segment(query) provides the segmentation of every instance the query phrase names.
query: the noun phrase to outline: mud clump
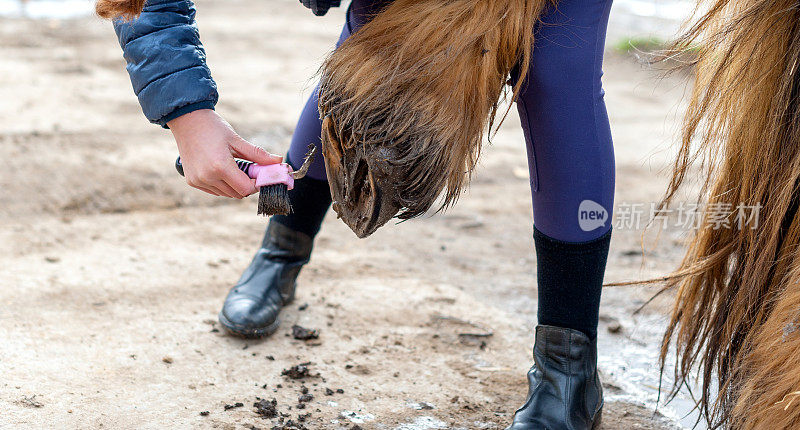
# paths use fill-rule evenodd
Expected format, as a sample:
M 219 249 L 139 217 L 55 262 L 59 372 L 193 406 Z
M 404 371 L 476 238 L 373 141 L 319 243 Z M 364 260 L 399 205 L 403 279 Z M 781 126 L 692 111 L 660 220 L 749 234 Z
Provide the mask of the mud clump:
M 282 371 L 281 375 L 295 380 L 307 378 L 307 377 L 311 376 L 309 368 L 310 362 L 305 362 L 291 367 Z
M 292 335 L 294 339 L 301 340 L 313 340 L 319 338 L 319 331 L 315 329 L 310 329 L 297 325 L 292 325 Z
M 224 410 L 227 411 L 236 408 L 243 407 L 244 405 L 244 404 L 240 402 L 237 402 L 233 404 L 228 404 L 224 405 Z
M 257 398 L 257 401 L 252 405 L 256 408 L 256 413 L 262 418 L 266 419 L 275 417 L 278 415 L 277 406 L 277 400 L 273 398 L 270 402 L 264 399 Z

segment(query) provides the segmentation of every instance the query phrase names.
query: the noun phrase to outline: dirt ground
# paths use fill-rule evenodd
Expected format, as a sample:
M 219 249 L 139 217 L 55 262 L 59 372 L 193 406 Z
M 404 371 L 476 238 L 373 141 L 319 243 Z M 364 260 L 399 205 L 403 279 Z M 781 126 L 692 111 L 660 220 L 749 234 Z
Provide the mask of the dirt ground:
M 259 244 L 266 220 L 255 216 L 255 200 L 235 201 L 211 198 L 186 186 L 171 167 L 177 152 L 167 131 L 146 123 L 133 96 L 119 48 L 109 24 L 92 17 L 65 21 L 0 19 L 0 261 L 0 428 L 272 428 L 290 420 L 311 429 L 504 429 L 524 398 L 535 322 L 535 260 L 524 141 L 514 114 L 486 149 L 469 192 L 449 212 L 386 227 L 362 241 L 332 216 L 327 218 L 311 263 L 301 273 L 297 300 L 283 312 L 281 329 L 269 339 L 252 342 L 221 333 L 215 319 L 223 298 Z M 222 97 L 218 109 L 244 137 L 277 153 L 286 150 L 298 111 L 313 85 L 312 74 L 340 31 L 342 9 L 317 19 L 294 1 L 198 1 L 201 32 Z M 605 81 L 617 152 L 617 203 L 622 204 L 657 202 L 665 185 L 663 172 L 685 88 L 680 76 L 660 79 L 629 56 L 608 53 Z M 634 385 L 652 394 L 650 383 L 630 383 L 627 362 L 615 367 L 613 359 L 630 344 L 648 353 L 644 380 L 657 380 L 652 333 L 660 333 L 669 299 L 633 314 L 655 288 L 608 288 L 603 299 L 600 355 L 607 396 L 605 429 L 669 429 L 678 425 L 659 413 Z M 606 281 L 638 279 L 668 273 L 682 256 L 681 232 L 666 232 L 643 262 L 639 245 L 642 224 L 615 230 Z M 299 341 L 290 335 L 292 324 L 320 330 L 319 340 Z M 261 418 L 253 404 L 275 398 L 279 417 Z M 282 372 L 305 362 L 309 374 L 294 380 Z

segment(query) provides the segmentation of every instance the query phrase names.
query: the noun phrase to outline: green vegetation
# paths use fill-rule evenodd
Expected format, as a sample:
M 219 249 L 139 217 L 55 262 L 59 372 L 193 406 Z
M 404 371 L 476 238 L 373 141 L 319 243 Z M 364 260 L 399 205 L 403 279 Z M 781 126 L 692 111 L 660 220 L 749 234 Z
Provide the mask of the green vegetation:
M 652 52 L 665 49 L 667 45 L 667 41 L 655 36 L 651 36 L 649 37 L 638 37 L 624 38 L 613 44 L 613 47 L 615 51 L 623 53 L 640 52 Z

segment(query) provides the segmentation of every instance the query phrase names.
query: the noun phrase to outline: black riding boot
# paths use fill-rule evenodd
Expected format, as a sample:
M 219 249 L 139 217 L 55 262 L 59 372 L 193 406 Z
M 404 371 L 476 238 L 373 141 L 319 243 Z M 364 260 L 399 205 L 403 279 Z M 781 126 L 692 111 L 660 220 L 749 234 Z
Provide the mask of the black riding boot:
M 312 251 L 313 240 L 331 203 L 330 192 L 327 182 L 306 177 L 295 181 L 295 188 L 288 193 L 293 212 L 289 215 L 272 217 L 260 248 L 238 282 L 229 292 L 219 316 L 220 323 L 233 334 L 250 338 L 267 336 L 275 332 L 279 325 L 278 315 L 282 307 L 290 303 L 294 297 L 296 280 L 302 266 L 308 262 Z
M 312 248 L 312 239 L 306 234 L 292 230 L 278 222 L 270 221 L 262 246 L 236 285 L 230 290 L 219 316 L 220 323 L 231 332 L 244 337 L 253 338 L 271 335 L 279 326 L 278 315 L 282 307 L 294 300 L 295 282 L 302 266 L 309 261 Z
M 541 325 L 536 328 L 536 338 L 533 353 L 535 363 L 528 373 L 529 389 L 526 402 L 516 413 L 512 425 L 505 430 L 595 430 L 600 428 L 603 400 L 602 389 L 597 370 L 597 343 L 580 331 L 552 326 Z

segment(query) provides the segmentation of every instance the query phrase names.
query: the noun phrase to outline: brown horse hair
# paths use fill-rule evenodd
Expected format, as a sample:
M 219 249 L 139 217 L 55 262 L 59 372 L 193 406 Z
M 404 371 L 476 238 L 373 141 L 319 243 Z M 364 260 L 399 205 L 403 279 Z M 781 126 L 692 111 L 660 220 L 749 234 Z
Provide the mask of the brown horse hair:
M 111 19 L 123 18 L 127 20 L 134 19 L 140 15 L 143 9 L 146 0 L 97 0 L 95 7 L 96 14 L 102 18 Z
M 645 282 L 666 281 L 663 290 L 676 289 L 676 299 L 661 347 L 660 361 L 663 375 L 671 348 L 675 348 L 674 384 L 670 396 L 694 381 L 695 368 L 702 379 L 700 393 L 692 393 L 709 428 L 754 429 L 777 429 L 800 428 L 800 336 L 800 214 L 798 210 L 800 169 L 800 10 L 796 0 L 702 0 L 684 33 L 667 52 L 668 56 L 692 50 L 695 79 L 671 180 L 659 207 L 666 208 L 688 176 L 699 173 L 702 180 L 701 197 L 707 202 L 706 209 L 723 203 L 731 208 L 761 206 L 757 228 L 715 228 L 706 210 L 700 227 L 693 233 L 686 254 L 676 271 L 665 278 Z M 699 163 L 699 172 L 690 169 Z
M 500 100 L 504 93 L 509 74 L 515 66 L 520 76 L 526 76 L 533 46 L 533 27 L 545 6 L 555 4 L 555 0 L 396 0 L 375 16 L 328 57 L 322 66 L 319 105 L 323 120 L 323 148 L 350 148 L 356 145 L 387 145 L 396 150 L 398 157 L 389 162 L 405 171 L 393 185 L 400 190 L 401 219 L 415 217 L 429 209 L 444 189 L 442 209 L 452 205 L 468 182 L 479 156 L 485 132 L 493 128 Z M 518 80 L 512 90 L 512 100 L 519 93 L 523 79 Z

